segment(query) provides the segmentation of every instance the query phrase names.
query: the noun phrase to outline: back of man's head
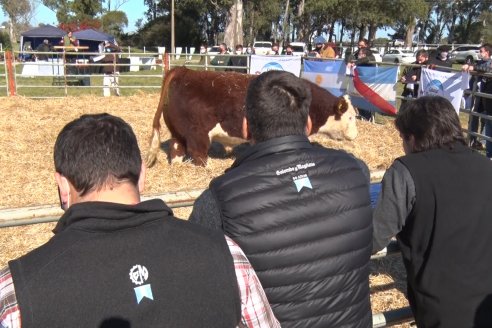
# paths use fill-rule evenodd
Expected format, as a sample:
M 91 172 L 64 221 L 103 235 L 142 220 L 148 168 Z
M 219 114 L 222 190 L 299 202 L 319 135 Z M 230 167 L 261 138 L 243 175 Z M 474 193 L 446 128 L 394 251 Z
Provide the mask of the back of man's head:
M 246 98 L 246 115 L 249 131 L 254 141 L 259 142 L 278 137 L 290 135 L 306 135 L 306 126 L 311 100 L 311 90 L 302 80 L 291 73 L 283 71 L 267 71 L 251 81 L 248 88 Z
M 81 196 L 93 191 L 97 191 L 124 182 L 129 182 L 137 186 L 141 169 L 141 159 L 140 152 L 135 135 L 129 125 L 120 118 L 107 114 L 97 114 L 93 115 L 84 115 L 66 125 L 59 134 L 55 143 L 54 152 L 55 171 L 67 178 Z
M 398 113 L 395 123 L 397 129 L 405 140 L 409 140 L 413 137 L 413 143 L 411 152 L 419 152 L 437 148 L 449 147 L 454 142 L 458 142 L 466 144 L 461 128 L 459 118 L 452 104 L 445 98 L 438 96 L 424 96 L 412 101 L 405 102 Z

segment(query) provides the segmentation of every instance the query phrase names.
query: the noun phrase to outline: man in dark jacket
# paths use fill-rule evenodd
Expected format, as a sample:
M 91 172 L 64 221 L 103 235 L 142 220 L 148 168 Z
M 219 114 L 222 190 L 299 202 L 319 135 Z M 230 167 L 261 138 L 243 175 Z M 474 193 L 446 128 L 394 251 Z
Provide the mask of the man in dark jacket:
M 312 123 L 308 115 L 311 98 L 310 90 L 301 80 L 290 73 L 281 71 L 270 71 L 262 74 L 248 85 L 246 100 L 246 117 L 243 123 L 243 136 L 251 135 L 252 145 L 224 174 L 211 182 L 209 188 L 196 201 L 190 220 L 214 229 L 222 229 L 242 247 L 256 271 L 276 315 L 283 327 L 372 327 L 368 280 L 372 229 L 369 190 L 369 173 L 366 164 L 345 152 L 312 145 L 307 137 Z
M 66 125 L 58 136 L 54 149 L 55 177 L 62 207 L 65 211 L 54 230 L 55 235 L 44 245 L 9 263 L 8 267 L 0 271 L 0 326 L 16 328 L 45 327 L 223 327 L 278 327 L 257 277 L 237 244 L 220 232 L 212 232 L 174 217 L 172 212 L 163 201 L 156 199 L 140 202 L 140 194 L 144 185 L 145 175 L 136 138 L 130 126 L 119 118 L 106 114 L 85 115 Z
M 385 247 L 393 236 L 397 236 L 407 273 L 408 299 L 419 328 L 431 327 L 436 328 L 492 327 L 492 238 L 492 182 L 492 162 L 485 157 L 473 151 L 466 146 L 459 119 L 451 103 L 443 97 L 425 96 L 404 104 L 394 123 L 403 140 L 403 147 L 406 155 L 396 160 L 386 172 L 382 184 L 382 190 L 374 214 L 374 228 L 373 251 L 377 251 Z
M 402 76 L 400 80 L 404 85 L 404 90 L 401 97 L 407 97 L 416 98 L 418 97 L 420 76 L 421 76 L 421 65 L 426 65 L 428 58 L 428 53 L 425 49 L 421 49 L 416 52 L 416 61 L 411 65 L 420 65 L 418 66 L 407 66 L 404 70 Z

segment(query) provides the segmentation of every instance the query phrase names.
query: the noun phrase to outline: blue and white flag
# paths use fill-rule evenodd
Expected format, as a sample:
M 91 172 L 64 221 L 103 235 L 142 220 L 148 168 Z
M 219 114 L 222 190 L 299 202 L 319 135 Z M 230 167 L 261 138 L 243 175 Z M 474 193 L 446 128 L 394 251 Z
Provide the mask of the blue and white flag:
M 418 97 L 431 95 L 444 97 L 450 101 L 458 114 L 459 112 L 464 89 L 465 91 L 468 87 L 469 76 L 468 72 L 458 72 L 454 73 L 438 71 L 425 68 L 422 68 L 420 83 L 419 93 Z
M 258 75 L 264 72 L 272 70 L 276 70 L 287 71 L 292 73 L 298 77 L 300 76 L 301 66 L 301 56 L 282 56 L 274 55 L 276 56 L 266 55 L 251 55 L 250 74 L 254 74 Z
M 302 78 L 306 79 L 329 91 L 332 94 L 338 97 L 344 95 L 346 92 L 346 66 L 344 60 L 327 60 L 329 61 L 311 60 L 305 59 L 304 64 L 304 69 L 302 73 Z
M 398 72 L 398 66 L 390 67 L 361 66 L 354 68 L 354 77 L 349 81 L 348 93 L 354 107 L 372 111 L 377 111 L 385 114 L 392 115 L 396 115 L 396 87 Z

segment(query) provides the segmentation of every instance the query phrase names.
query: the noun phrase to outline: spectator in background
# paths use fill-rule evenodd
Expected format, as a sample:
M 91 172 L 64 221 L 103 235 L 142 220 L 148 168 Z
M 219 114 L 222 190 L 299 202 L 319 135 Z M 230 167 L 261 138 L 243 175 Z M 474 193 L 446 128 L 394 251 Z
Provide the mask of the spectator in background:
M 251 81 L 247 89 L 243 136 L 251 136 L 252 146 L 222 176 L 215 178 L 195 202 L 190 221 L 215 229 L 222 230 L 242 247 L 258 274 L 275 314 L 284 328 L 295 327 L 350 327 L 367 328 L 372 327 L 368 280 L 372 230 L 369 190 L 369 172 L 365 164 L 346 152 L 312 145 L 307 138 L 312 123 L 308 115 L 311 101 L 311 89 L 293 74 L 283 71 L 267 71 Z
M 285 51 L 285 55 L 294 55 L 293 52 L 292 46 L 290 44 L 286 46 Z
M 346 53 L 346 59 L 345 59 L 348 64 L 353 63 L 355 63 L 359 58 L 360 49 L 369 48 L 369 42 L 367 39 L 363 38 L 358 42 L 358 49 L 353 53 L 350 52 Z M 372 58 L 370 57 L 366 60 L 369 61 L 375 61 L 375 59 L 371 51 Z
M 211 65 L 217 66 L 214 71 L 224 71 L 226 70 L 228 65 L 229 65 L 230 57 L 227 49 L 228 49 L 226 44 L 222 42 L 219 46 L 219 54 L 214 57 L 211 62 Z
M 405 156 L 396 159 L 386 172 L 382 181 L 382 189 L 373 216 L 374 231 L 373 252 L 383 249 L 394 235 L 398 240 L 407 274 L 408 299 L 416 320 L 417 327 L 461 328 L 466 327 L 492 327 L 492 237 L 492 182 L 492 163 L 483 156 L 467 148 L 458 116 L 452 105 L 447 99 L 437 96 L 426 96 L 404 103 L 395 120 L 395 125 L 402 139 Z
M 209 58 L 207 55 L 208 51 L 207 48 L 207 44 L 203 43 L 205 44 L 200 45 L 200 49 L 199 53 L 200 55 L 200 59 L 198 64 L 204 66 L 209 64 Z
M 452 66 L 452 61 L 449 60 L 448 55 L 450 50 L 450 46 L 446 45 L 444 45 L 439 47 L 435 51 L 429 54 L 429 58 L 428 62 L 429 68 L 438 70 L 439 71 L 449 72 L 450 70 L 446 68 L 451 68 Z M 438 66 L 440 67 L 435 67 Z
M 247 67 L 247 56 L 243 55 L 243 45 L 239 44 L 235 46 L 235 53 L 232 57 L 230 55 L 229 66 L 237 66 L 234 68 L 226 69 L 229 71 L 235 71 L 241 73 L 247 73 L 247 68 L 237 68 L 240 67 Z
M 116 96 L 120 96 L 119 79 L 119 74 L 118 57 L 116 53 L 122 50 L 116 45 L 108 41 L 104 41 L 104 52 L 105 54 L 103 58 L 100 62 L 105 64 L 102 69 L 104 75 L 103 80 L 103 96 L 107 97 L 111 95 L 112 90 Z
M 404 89 L 402 95 L 404 97 L 408 97 L 417 98 L 418 96 L 420 76 L 421 76 L 421 66 L 406 66 L 403 72 L 402 76 L 400 80 L 404 85 Z M 428 60 L 428 52 L 423 49 L 419 49 L 416 54 L 416 61 L 412 65 L 426 65 Z
M 74 37 L 72 31 L 70 31 L 62 38 L 61 43 L 66 47 L 70 47 L 68 46 L 76 47 L 79 45 L 78 41 L 75 36 Z
M 492 59 L 491 55 L 492 51 L 492 44 L 486 43 L 479 48 L 481 60 L 474 65 L 465 64 L 462 69 L 466 71 L 473 71 L 485 73 L 492 73 Z M 477 97 L 475 100 L 474 111 L 492 116 L 492 99 L 488 99 L 484 97 Z M 480 87 L 479 91 L 483 93 L 492 94 L 492 78 L 483 76 L 477 76 L 478 82 L 480 83 Z M 471 116 L 470 129 L 473 132 L 477 132 L 479 120 L 477 116 Z M 485 135 L 492 138 L 492 121 L 488 120 L 484 120 L 485 126 Z M 492 142 L 486 140 L 486 154 L 488 158 L 492 158 Z M 481 144 L 475 137 L 471 136 L 472 147 L 476 149 L 482 149 Z
M 330 42 L 328 42 L 324 44 L 320 53 L 320 57 L 323 58 L 335 59 L 336 58 L 336 54 L 334 48 L 335 44 Z
M 52 52 L 52 48 L 50 44 L 48 39 L 44 39 L 42 43 L 36 47 L 36 51 L 41 53 L 35 55 L 38 61 L 39 60 L 47 61 L 50 55 L 51 54 L 46 54 L 46 52 Z
M 175 218 L 171 209 L 160 199 L 141 201 L 140 197 L 145 181 L 145 171 L 136 137 L 130 126 L 120 118 L 106 114 L 97 114 L 83 116 L 67 124 L 59 134 L 54 147 L 55 178 L 64 214 L 60 219 L 49 242 L 13 261 L 0 271 L 0 327 L 16 328 L 25 327 L 184 327 L 279 327 L 256 275 L 249 262 L 237 244 L 220 232 L 209 231 L 191 223 Z
M 321 58 L 321 54 L 323 49 L 323 46 L 326 41 L 322 36 L 319 36 L 315 38 L 315 48 L 311 51 L 308 53 L 308 57 L 310 57 Z
M 270 51 L 267 52 L 267 55 L 279 55 L 279 45 L 277 43 L 273 43 Z

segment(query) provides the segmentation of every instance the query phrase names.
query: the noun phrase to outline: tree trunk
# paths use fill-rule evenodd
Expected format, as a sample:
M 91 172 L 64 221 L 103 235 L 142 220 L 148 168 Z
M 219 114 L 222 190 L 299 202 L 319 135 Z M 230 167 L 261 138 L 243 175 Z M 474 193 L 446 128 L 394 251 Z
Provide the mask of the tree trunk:
M 412 47 L 413 41 L 413 36 L 415 29 L 415 23 L 412 23 L 407 26 L 406 30 L 405 47 Z
M 242 29 L 243 5 L 242 0 L 235 0 L 234 4 L 230 9 L 227 21 L 227 25 L 225 31 L 224 37 L 224 41 L 229 47 L 233 48 L 239 44 L 243 44 L 243 34 Z
M 285 7 L 284 18 L 282 26 L 282 36 L 281 43 L 284 43 L 284 40 L 287 40 L 289 35 L 288 28 L 289 12 L 290 0 L 286 0 Z
M 373 23 L 370 23 L 368 29 L 369 31 L 368 40 L 372 45 L 372 43 L 375 39 L 376 34 L 377 30 L 377 25 Z

